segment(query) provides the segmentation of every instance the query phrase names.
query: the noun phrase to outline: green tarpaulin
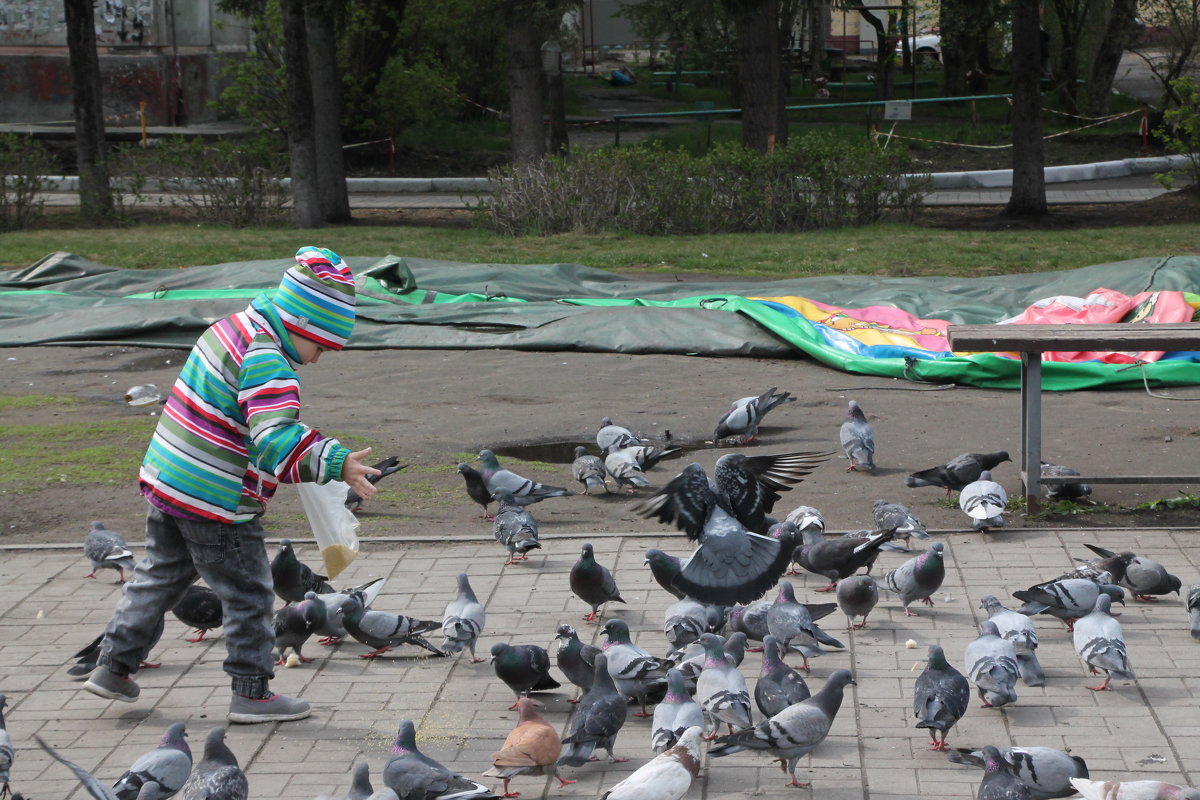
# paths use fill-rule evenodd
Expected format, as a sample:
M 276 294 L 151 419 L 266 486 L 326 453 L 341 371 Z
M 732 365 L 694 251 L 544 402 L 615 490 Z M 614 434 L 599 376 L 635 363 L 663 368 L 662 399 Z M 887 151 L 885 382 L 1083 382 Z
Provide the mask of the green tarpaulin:
M 968 279 L 841 276 L 787 280 L 727 282 L 632 281 L 608 272 L 570 264 L 536 265 L 473 264 L 388 256 L 380 259 L 346 258 L 360 281 L 358 321 L 350 348 L 486 348 L 785 357 L 806 354 L 830 366 L 857 373 L 1005 388 L 1018 386 L 1018 362 L 990 355 L 868 358 L 831 345 L 806 318 L 748 298 L 803 297 L 836 307 L 893 306 L 919 318 L 961 323 L 993 323 L 1018 313 L 1037 300 L 1056 295 L 1084 296 L 1102 286 L 1130 295 L 1149 290 L 1197 291 L 1200 286 L 1200 257 L 1148 258 L 1065 271 Z M 55 253 L 24 270 L 0 272 L 0 345 L 107 344 L 185 348 L 213 321 L 241 308 L 261 290 L 275 287 L 291 259 L 234 263 L 167 270 L 130 270 L 107 267 L 67 253 Z M 1142 385 L 1142 369 L 1090 363 L 1046 363 L 1044 375 L 1046 389 Z M 1144 367 L 1154 384 L 1200 384 L 1200 362 L 1175 357 Z

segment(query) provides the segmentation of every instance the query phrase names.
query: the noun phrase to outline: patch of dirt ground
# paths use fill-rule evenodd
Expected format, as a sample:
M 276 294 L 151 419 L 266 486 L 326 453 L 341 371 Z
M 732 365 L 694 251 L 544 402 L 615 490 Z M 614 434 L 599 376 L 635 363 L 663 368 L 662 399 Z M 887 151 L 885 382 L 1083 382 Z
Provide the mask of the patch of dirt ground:
M 933 530 L 966 532 L 966 516 L 936 488 L 908 489 L 903 480 L 909 472 L 943 463 L 963 451 L 1020 450 L 1019 395 L 1014 391 L 931 387 L 890 379 L 845 374 L 801 358 L 764 359 L 486 350 L 467 351 L 353 350 L 332 354 L 302 371 L 304 420 L 357 446 L 371 445 L 380 458 L 395 454 L 411 466 L 381 483 L 381 492 L 360 513 L 363 538 L 394 536 L 434 538 L 463 535 L 490 537 L 491 528 L 467 496 L 455 465 L 487 446 L 516 471 L 546 483 L 580 489 L 570 478 L 569 462 L 578 443 L 596 451 L 594 436 L 603 415 L 653 440 L 669 439 L 684 451 L 650 471 L 650 494 L 694 460 L 710 471 L 717 457 L 735 450 L 752 455 L 797 451 L 831 451 L 830 458 L 780 501 L 776 511 L 785 513 L 801 503 L 821 509 L 832 532 L 870 527 L 874 499 L 905 503 Z M 27 474 L 9 461 L 0 492 L 0 543 L 59 543 L 80 541 L 94 518 L 140 542 L 146 505 L 136 490 L 136 471 L 157 409 L 132 408 L 122 399 L 129 386 L 147 383 L 169 388 L 185 355 L 182 351 L 123 347 L 30 347 L 5 349 L 0 360 L 0 397 L 65 396 L 80 401 L 71 407 L 53 403 L 4 407 L 0 419 L 10 456 L 19 445 L 19 425 L 77 431 L 52 445 L 44 474 Z M 1193 474 L 1200 435 L 1191 399 L 1200 398 L 1200 387 L 1163 391 L 1174 399 L 1155 398 L 1141 390 L 1048 393 L 1043 397 L 1044 457 L 1094 475 Z M 1158 512 L 1123 510 L 1148 501 L 1200 493 L 1200 485 L 1096 485 L 1097 510 L 1035 519 L 1012 513 L 1010 528 L 1200 527 L 1195 508 Z M 544 536 L 668 530 L 635 514 L 633 497 L 614 494 L 553 498 L 531 507 Z M 795 394 L 796 401 L 770 412 L 757 443 L 744 448 L 713 447 L 709 442 L 714 426 L 732 400 L 773 387 Z M 833 452 L 849 398 L 862 404 L 876 430 L 878 468 L 874 473 L 846 472 L 846 461 Z M 295 490 L 284 485 L 265 518 L 270 535 L 302 539 L 310 536 Z M 90 458 L 100 444 L 116 445 L 114 479 L 98 483 L 71 479 L 65 465 Z M 1018 467 L 1010 461 L 995 470 L 995 478 L 1017 495 Z M 89 434 L 62 425 L 82 420 L 96 431 Z M 131 430 L 104 423 L 143 420 Z

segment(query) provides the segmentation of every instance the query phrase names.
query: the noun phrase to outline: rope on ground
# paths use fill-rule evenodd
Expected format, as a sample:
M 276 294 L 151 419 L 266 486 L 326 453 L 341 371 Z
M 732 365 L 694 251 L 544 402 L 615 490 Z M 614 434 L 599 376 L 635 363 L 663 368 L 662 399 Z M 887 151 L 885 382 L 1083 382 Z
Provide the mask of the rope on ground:
M 367 146 L 380 143 L 386 143 L 392 141 L 389 137 L 379 139 L 343 145 L 343 149 L 349 149 L 359 147 Z
M 1179 401 L 1195 401 L 1200 400 L 1200 397 L 1187 398 L 1178 396 L 1155 392 L 1150 389 L 1146 369 L 1147 362 L 1139 359 L 1132 364 L 1126 367 L 1117 370 L 1117 372 L 1122 372 L 1136 367 L 1140 369 L 1145 391 L 1149 396 L 1160 399 Z

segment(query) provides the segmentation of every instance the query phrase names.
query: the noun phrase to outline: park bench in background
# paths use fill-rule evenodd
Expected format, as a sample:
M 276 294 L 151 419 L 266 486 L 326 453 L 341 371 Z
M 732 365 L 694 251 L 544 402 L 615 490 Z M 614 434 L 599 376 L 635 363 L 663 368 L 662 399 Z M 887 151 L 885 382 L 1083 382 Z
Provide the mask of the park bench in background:
M 1042 485 L 1073 483 L 1104 484 L 1137 484 L 1200 483 L 1199 475 L 1147 476 L 1101 476 L 1041 477 L 1041 377 L 1042 353 L 1065 351 L 1112 351 L 1119 352 L 1200 350 L 1200 323 L 1173 323 L 1119 324 L 1071 324 L 949 325 L 948 330 L 949 347 L 956 352 L 1019 353 L 1021 363 L 1020 381 L 1021 397 L 1021 445 L 1020 474 L 1028 512 L 1039 510 L 1038 488 Z

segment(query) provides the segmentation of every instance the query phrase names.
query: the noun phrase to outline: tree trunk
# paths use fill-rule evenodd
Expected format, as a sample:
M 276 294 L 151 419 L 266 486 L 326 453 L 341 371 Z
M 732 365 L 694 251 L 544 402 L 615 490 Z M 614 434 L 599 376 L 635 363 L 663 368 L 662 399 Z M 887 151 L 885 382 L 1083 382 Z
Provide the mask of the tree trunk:
M 315 113 L 307 47 L 305 0 L 280 0 L 282 13 L 288 118 L 288 139 L 294 224 L 303 229 L 321 227 L 325 221 L 319 196 L 316 137 L 314 119 Z
M 778 38 L 778 12 L 777 0 L 743 0 L 737 3 L 735 22 L 737 31 L 740 97 L 742 113 L 742 143 L 744 147 L 763 153 L 787 143 L 787 128 L 779 126 L 783 115 L 781 108 L 781 61 Z
M 966 96 L 967 53 L 970 47 L 967 20 L 970 11 L 968 0 L 942 0 L 939 19 L 939 27 L 941 38 L 944 85 L 943 96 L 948 97 Z
M 1012 167 L 1013 171 L 1012 190 L 1005 214 L 1013 216 L 1038 216 L 1047 214 L 1044 173 L 1044 143 L 1042 137 L 1040 84 L 1042 75 L 1041 44 L 1039 14 L 1039 0 L 1015 0 L 1013 8 L 1012 101 L 1013 148 Z
M 563 76 L 559 68 L 551 74 L 547 75 L 550 129 L 550 152 L 557 154 L 566 154 L 569 149 L 569 137 L 566 123 Z
M 318 1 L 308 3 L 306 17 L 307 50 L 312 86 L 312 102 L 316 112 L 313 116 L 315 144 L 318 198 L 323 220 L 327 222 L 349 222 L 352 218 L 347 187 L 341 124 L 342 103 L 340 78 L 337 65 L 337 46 L 331 9 L 326 2 Z
M 537 161 L 545 155 L 546 145 L 543 118 L 543 101 L 540 39 L 538 27 L 530 16 L 525 14 L 513 14 L 508 25 L 508 37 L 512 146 L 514 160 L 525 163 Z
M 75 119 L 76 150 L 81 214 L 89 223 L 101 223 L 110 219 L 114 213 L 106 161 L 106 135 L 104 119 L 102 87 L 96 43 L 93 5 L 91 0 L 64 0 L 65 19 L 70 68 L 73 76 L 73 104 Z
M 1087 113 L 1092 116 L 1104 116 L 1109 114 L 1113 82 L 1124 52 L 1137 38 L 1137 28 L 1134 22 L 1138 0 L 1113 0 L 1107 27 L 1093 59 L 1087 87 Z

